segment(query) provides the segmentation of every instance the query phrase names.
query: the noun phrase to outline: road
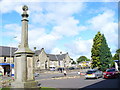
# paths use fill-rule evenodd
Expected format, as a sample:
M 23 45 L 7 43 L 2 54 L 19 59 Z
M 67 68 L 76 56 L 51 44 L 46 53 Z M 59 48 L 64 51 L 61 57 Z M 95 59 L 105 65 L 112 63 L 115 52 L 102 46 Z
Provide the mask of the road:
M 118 80 L 120 79 L 105 79 L 101 78 L 97 79 L 85 79 L 84 76 L 80 76 L 75 78 L 66 78 L 68 77 L 77 76 L 78 76 L 77 73 L 78 72 L 71 72 L 66 75 L 68 76 L 66 77 L 64 77 L 63 73 L 49 74 L 42 74 L 38 77 L 36 77 L 36 79 L 39 83 L 41 87 L 46 87 L 61 88 L 78 88 L 76 89 L 81 88 L 117 88 L 119 87 L 118 82 L 119 84 Z
M 62 73 L 39 73 L 41 74 L 37 77 L 36 78 L 35 76 L 36 80 L 41 79 L 48 79 L 58 77 L 63 77 L 65 75 Z M 67 76 L 73 76 L 77 75 L 77 71 L 72 71 L 74 72 L 69 72 L 68 71 Z
M 103 78 L 95 79 L 89 79 L 85 80 L 84 77 L 79 77 L 81 78 L 77 78 L 63 79 L 52 79 L 42 80 L 38 82 L 41 84 L 41 87 L 47 87 L 62 88 L 118 88 L 118 79 L 101 79 Z
M 74 89 L 75 87 L 75 89 L 84 88 L 117 88 L 119 87 L 118 83 L 120 82 L 118 80 L 120 79 L 101 79 L 103 78 L 95 79 L 85 79 L 85 77 L 83 76 L 78 75 L 77 72 L 78 71 L 74 71 L 72 72 L 68 72 L 66 78 L 63 73 L 40 73 L 40 75 L 34 79 L 37 81 L 38 81 L 41 87 L 50 87 L 62 89 L 60 88 L 64 89 L 62 88 L 69 88 L 69 90 L 70 90 L 70 88 Z M 3 77 L 3 80 L 6 80 L 10 78 L 11 77 Z

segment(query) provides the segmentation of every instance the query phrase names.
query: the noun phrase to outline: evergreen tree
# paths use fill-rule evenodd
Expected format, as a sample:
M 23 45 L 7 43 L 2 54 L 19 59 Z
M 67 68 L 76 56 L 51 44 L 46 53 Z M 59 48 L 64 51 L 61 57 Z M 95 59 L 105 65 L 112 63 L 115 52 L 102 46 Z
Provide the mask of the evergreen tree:
M 73 60 L 71 64 L 75 64 L 77 63 Z
M 112 56 L 110 50 L 110 48 L 109 48 L 105 38 L 104 35 L 102 35 L 99 31 L 95 36 L 95 38 L 93 40 L 93 44 L 91 52 L 92 56 L 91 54 L 92 62 L 92 68 L 96 68 L 97 67 L 101 69 L 103 71 L 107 68 L 112 64 Z
M 92 56 L 91 54 L 92 62 L 91 66 L 92 68 L 99 67 L 100 63 L 100 58 L 101 54 L 100 56 L 101 52 L 100 54 L 100 49 L 102 41 L 102 36 L 100 32 L 98 32 L 95 36 L 95 38 L 93 40 L 93 44 L 91 52 Z
M 119 56 L 120 50 L 120 49 L 116 50 L 116 54 L 113 56 L 113 60 L 119 60 Z

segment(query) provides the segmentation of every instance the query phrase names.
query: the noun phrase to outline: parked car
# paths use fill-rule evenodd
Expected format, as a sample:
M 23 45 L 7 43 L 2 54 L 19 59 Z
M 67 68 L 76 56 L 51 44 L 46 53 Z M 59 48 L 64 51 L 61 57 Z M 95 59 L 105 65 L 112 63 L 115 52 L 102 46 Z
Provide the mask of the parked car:
M 107 69 L 104 73 L 103 71 L 103 78 L 117 78 L 119 75 L 119 71 L 118 71 L 114 68 L 109 68 L 111 69 Z
M 0 72 L 0 76 L 3 76 L 3 74 L 1 70 Z
M 86 75 L 86 72 L 80 72 L 80 75 Z
M 55 67 L 50 67 L 50 71 L 55 71 L 56 70 Z
M 74 70 L 76 68 L 72 67 L 67 68 L 70 70 Z
M 102 77 L 102 71 L 95 69 L 90 69 L 92 70 L 88 70 L 85 75 L 86 80 L 88 78 L 97 78 Z

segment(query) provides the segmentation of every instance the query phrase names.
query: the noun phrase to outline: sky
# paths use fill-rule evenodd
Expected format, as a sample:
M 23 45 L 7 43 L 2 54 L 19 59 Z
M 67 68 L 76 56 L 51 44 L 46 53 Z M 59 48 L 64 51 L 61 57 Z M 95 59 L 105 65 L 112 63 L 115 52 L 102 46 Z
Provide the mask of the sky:
M 35 50 L 32 48 L 37 47 L 37 50 L 44 48 L 47 54 L 48 53 L 55 54 L 59 54 L 60 52 L 64 53 L 68 52 L 71 58 L 75 60 L 81 56 L 85 56 L 90 59 L 91 59 L 91 50 L 93 42 L 93 39 L 99 30 L 102 34 L 104 34 L 111 52 L 114 56 L 116 50 L 118 49 L 118 0 L 105 0 L 97 2 L 97 0 L 75 0 L 74 2 L 71 0 L 58 0 L 60 1 L 52 0 L 17 0 L 13 2 L 13 0 L 0 0 L 1 7 L 0 12 L 1 12 L 0 17 L 0 46 L 7 46 L 18 47 L 21 41 L 21 25 L 22 27 L 21 21 L 22 7 L 23 5 L 27 5 L 29 9 L 28 11 L 29 15 L 28 31 L 29 41 L 28 41 L 30 49 Z

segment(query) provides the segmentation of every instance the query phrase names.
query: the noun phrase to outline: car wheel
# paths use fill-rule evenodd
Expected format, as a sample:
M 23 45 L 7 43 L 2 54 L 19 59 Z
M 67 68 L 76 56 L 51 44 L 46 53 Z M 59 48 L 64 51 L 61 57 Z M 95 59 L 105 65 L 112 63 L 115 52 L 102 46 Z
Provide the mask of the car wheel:
M 97 75 L 96 79 L 100 78 L 98 77 Z
M 102 76 L 104 75 L 100 75 L 100 78 L 104 77 Z
M 97 74 L 95 78 L 98 79 L 99 77 Z
M 103 79 L 106 79 L 104 78 L 106 77 L 102 76 Z

